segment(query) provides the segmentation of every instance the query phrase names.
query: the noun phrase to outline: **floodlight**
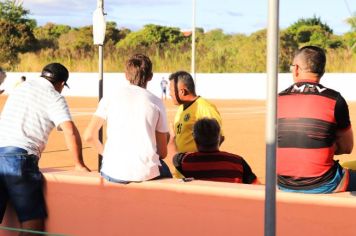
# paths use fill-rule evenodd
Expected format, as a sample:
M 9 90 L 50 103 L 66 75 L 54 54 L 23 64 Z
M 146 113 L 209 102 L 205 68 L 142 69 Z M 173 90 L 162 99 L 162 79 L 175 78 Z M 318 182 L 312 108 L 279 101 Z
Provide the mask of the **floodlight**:
M 105 37 L 106 25 L 106 23 L 103 10 L 102 8 L 96 8 L 96 9 L 93 14 L 93 41 L 95 45 L 103 45 Z

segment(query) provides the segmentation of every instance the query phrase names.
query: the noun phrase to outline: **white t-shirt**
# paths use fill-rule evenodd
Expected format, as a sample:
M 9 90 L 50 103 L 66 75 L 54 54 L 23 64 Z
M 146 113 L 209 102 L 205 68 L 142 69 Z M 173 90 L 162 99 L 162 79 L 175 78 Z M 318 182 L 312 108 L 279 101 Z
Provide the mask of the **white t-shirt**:
M 118 89 L 117 92 L 109 97 L 103 97 L 99 104 L 98 108 L 95 115 L 104 119 L 107 121 L 107 138 L 104 149 L 102 167 L 101 171 L 107 175 L 118 180 L 131 181 L 142 181 L 151 179 L 159 175 L 159 168 L 160 164 L 157 152 L 155 131 L 162 132 L 168 132 L 168 127 L 166 114 L 164 105 L 160 99 L 147 90 L 135 85 L 129 85 Z
M 46 79 L 40 77 L 35 79 L 26 81 L 16 88 L 13 91 L 8 98 L 0 116 L 0 147 L 9 146 L 13 146 L 25 149 L 29 154 L 33 154 L 39 157 L 47 144 L 49 134 L 55 126 L 57 126 L 63 122 L 72 120 L 71 118 L 68 106 L 63 96 L 55 90 L 52 84 Z

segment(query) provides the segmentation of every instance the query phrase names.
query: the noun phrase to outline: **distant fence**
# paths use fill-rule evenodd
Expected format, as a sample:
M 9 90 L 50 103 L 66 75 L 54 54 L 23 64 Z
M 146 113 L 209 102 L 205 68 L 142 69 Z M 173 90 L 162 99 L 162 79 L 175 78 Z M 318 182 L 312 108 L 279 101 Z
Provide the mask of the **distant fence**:
M 202 96 L 212 99 L 251 99 L 262 100 L 266 99 L 266 94 L 267 76 L 263 73 L 211 73 L 207 74 L 199 72 L 196 76 L 197 93 Z M 70 89 L 65 88 L 63 92 L 64 96 L 77 96 L 94 97 L 98 96 L 98 73 L 71 73 L 70 78 L 68 82 Z M 356 73 L 328 73 L 323 76 L 321 83 L 326 86 L 334 89 L 342 93 L 346 100 L 352 101 L 356 101 L 356 94 L 354 90 L 356 87 Z M 121 86 L 127 83 L 123 73 L 104 73 L 104 94 L 113 93 L 117 87 Z M 7 73 L 7 78 L 2 86 L 8 94 L 12 91 L 22 75 L 25 75 L 28 79 L 32 79 L 38 77 L 40 73 Z M 160 82 L 163 76 L 168 79 L 169 73 L 155 73 L 153 79 L 148 84 L 148 90 L 159 96 L 161 95 Z M 278 85 L 278 90 L 280 91 L 289 86 L 293 82 L 291 73 L 283 73 L 279 74 Z

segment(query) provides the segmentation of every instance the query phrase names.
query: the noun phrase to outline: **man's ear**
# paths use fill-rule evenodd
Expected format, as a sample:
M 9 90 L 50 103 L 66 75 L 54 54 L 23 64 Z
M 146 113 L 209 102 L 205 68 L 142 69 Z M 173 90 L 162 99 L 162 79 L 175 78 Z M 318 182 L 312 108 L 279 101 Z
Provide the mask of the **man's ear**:
M 151 81 L 153 77 L 153 73 L 147 80 L 147 81 Z
M 189 91 L 185 88 L 181 89 L 183 90 L 183 94 L 184 96 L 189 95 Z

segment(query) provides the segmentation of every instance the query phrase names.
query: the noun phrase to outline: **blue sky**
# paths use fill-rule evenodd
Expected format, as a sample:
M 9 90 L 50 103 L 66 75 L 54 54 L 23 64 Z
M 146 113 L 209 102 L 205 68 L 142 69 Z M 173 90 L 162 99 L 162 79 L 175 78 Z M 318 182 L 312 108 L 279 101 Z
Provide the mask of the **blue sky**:
M 108 21 L 115 21 L 119 28 L 124 27 L 134 30 L 138 30 L 144 25 L 149 23 L 186 29 L 191 28 L 192 16 L 192 0 L 104 0 L 104 6 Z M 267 27 L 268 4 L 268 0 L 196 0 L 196 26 L 204 28 L 205 31 L 218 28 L 223 29 L 225 33 L 240 33 L 249 34 Z M 328 24 L 333 29 L 335 34 L 342 34 L 350 30 L 349 26 L 345 21 L 345 19 L 356 13 L 356 0 L 280 0 L 280 28 L 282 29 L 287 27 L 301 18 L 307 18 L 315 16 L 320 17 L 323 22 Z M 23 6 L 31 12 L 30 18 L 35 18 L 39 26 L 49 22 L 60 24 L 65 24 L 78 27 L 92 24 L 92 13 L 96 7 L 96 0 L 23 0 Z

